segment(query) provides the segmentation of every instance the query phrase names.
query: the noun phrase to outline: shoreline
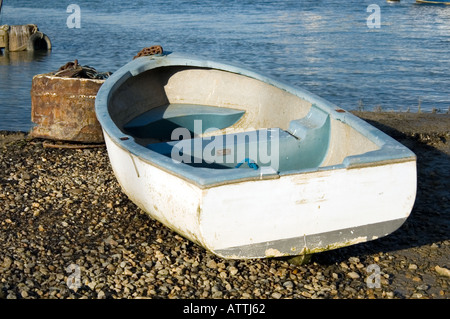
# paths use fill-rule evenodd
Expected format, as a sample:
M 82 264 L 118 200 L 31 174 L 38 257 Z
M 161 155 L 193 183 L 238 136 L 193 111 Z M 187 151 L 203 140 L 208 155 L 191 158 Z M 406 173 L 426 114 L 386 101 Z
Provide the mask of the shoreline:
M 433 113 L 383 112 L 350 111 L 409 147 L 417 155 L 418 177 L 418 189 L 415 205 L 409 218 L 396 232 L 376 240 L 313 255 L 311 264 L 296 266 L 281 258 L 258 260 L 223 260 L 207 252 L 146 215 L 123 194 L 111 170 L 105 147 L 79 149 L 45 148 L 43 139 L 30 139 L 27 132 L 13 131 L 0 131 L 0 200 L 6 204 L 0 215 L 0 298 L 48 299 L 53 298 L 100 298 L 215 298 L 219 299 L 240 298 L 265 299 L 348 299 L 365 298 L 388 299 L 448 299 L 450 279 L 450 223 L 448 217 L 450 210 L 450 114 Z M 380 287 L 368 288 L 367 281 L 369 265 L 376 265 L 380 271 Z M 69 286 L 67 281 L 77 275 L 75 285 Z M 72 264 L 77 273 L 68 269 Z

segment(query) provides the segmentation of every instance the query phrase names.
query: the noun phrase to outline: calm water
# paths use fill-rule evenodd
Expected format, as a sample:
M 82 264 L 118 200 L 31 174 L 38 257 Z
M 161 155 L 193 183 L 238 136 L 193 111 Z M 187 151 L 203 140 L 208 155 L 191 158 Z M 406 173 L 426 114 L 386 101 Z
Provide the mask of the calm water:
M 196 53 L 209 58 L 239 63 L 306 89 L 348 110 L 362 107 L 367 110 L 381 109 L 416 112 L 420 103 L 421 110 L 431 112 L 434 108 L 441 112 L 447 112 L 450 106 L 450 6 L 415 5 L 414 0 L 403 0 L 399 3 L 389 3 L 384 0 L 336 0 L 250 1 L 241 0 L 199 1 L 138 0 L 134 1 L 60 1 L 4 0 L 0 24 L 16 25 L 32 23 L 51 38 L 53 49 L 50 53 L 32 54 L 25 52 L 0 55 L 0 130 L 28 130 L 32 127 L 30 89 L 33 75 L 57 70 L 63 64 L 76 59 L 101 71 L 114 71 L 129 61 L 144 47 L 160 43 L 166 51 Z M 73 2 L 81 7 L 81 28 L 69 28 L 66 22 L 71 12 L 67 13 L 67 6 Z M 380 9 L 381 28 L 368 28 L 367 19 L 374 11 L 366 11 L 370 4 L 377 4 Z

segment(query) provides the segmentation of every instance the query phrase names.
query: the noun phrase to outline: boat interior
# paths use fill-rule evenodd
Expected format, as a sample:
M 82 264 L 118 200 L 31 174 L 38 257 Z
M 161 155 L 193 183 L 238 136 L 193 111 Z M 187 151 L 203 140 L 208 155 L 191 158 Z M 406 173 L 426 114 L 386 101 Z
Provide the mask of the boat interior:
M 168 157 L 181 165 L 214 169 L 258 170 L 262 168 L 275 171 L 279 174 L 341 164 L 346 157 L 361 154 L 381 148 L 368 138 L 318 105 L 276 86 L 245 75 L 216 69 L 191 66 L 167 66 L 148 70 L 128 78 L 117 85 L 112 92 L 108 105 L 111 118 L 122 132 L 131 137 L 140 145 L 159 154 Z

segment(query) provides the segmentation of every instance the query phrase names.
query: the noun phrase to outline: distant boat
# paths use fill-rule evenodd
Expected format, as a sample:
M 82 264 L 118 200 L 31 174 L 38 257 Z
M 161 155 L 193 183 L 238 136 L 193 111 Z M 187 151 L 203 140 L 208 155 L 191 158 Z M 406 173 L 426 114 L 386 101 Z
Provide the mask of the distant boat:
M 450 1 L 446 0 L 416 0 L 416 3 L 425 4 L 435 4 L 446 5 L 450 5 Z
M 123 190 L 133 202 L 156 220 L 222 258 L 239 259 L 305 255 L 360 243 L 386 236 L 401 226 L 412 210 L 416 193 L 416 156 L 402 144 L 352 114 L 309 92 L 239 66 L 212 61 L 198 57 L 171 53 L 136 58 L 118 70 L 103 83 L 96 97 L 96 115 L 102 127 L 112 169 Z

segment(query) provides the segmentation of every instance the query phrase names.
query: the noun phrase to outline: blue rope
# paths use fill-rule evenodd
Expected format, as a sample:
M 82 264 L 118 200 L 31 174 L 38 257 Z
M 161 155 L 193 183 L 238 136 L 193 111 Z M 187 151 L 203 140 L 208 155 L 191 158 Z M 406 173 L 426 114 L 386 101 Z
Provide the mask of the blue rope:
M 258 169 L 258 165 L 252 160 L 248 158 L 245 158 L 245 159 L 236 165 L 235 168 L 239 168 L 244 162 L 248 164 L 249 167 L 255 169 L 253 170 L 257 170 Z

